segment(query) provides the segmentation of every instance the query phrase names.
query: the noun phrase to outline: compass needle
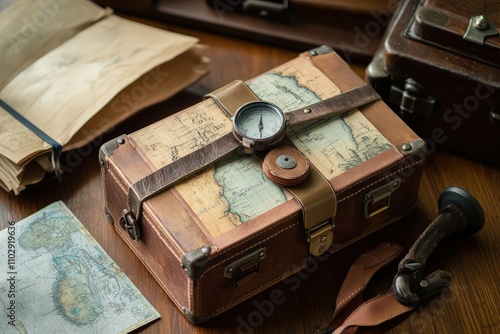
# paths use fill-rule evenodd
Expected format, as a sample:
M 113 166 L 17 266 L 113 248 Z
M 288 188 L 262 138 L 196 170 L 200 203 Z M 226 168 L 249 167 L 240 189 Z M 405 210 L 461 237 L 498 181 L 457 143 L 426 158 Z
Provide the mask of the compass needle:
M 260 134 L 260 138 L 262 138 L 262 132 L 264 127 L 263 122 L 262 116 L 262 112 L 261 111 L 260 117 L 259 126 L 258 124 Z

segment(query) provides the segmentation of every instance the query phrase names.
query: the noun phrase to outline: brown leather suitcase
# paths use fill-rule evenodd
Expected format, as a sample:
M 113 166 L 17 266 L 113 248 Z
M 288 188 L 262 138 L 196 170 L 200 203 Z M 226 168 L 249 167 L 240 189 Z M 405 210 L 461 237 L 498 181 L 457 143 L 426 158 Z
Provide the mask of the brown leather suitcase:
M 470 1 L 456 0 L 402 1 L 401 6 L 386 32 L 384 42 L 369 66 L 367 72 L 368 79 L 391 107 L 423 138 L 430 144 L 430 151 L 440 148 L 476 160 L 500 167 L 500 93 L 500 1 L 474 0 Z
M 349 67 L 331 48 L 320 47 L 244 83 L 237 81 L 214 92 L 204 101 L 129 135 L 123 135 L 102 145 L 100 155 L 104 185 L 106 214 L 120 235 L 179 308 L 192 322 L 199 323 L 211 318 L 308 266 L 313 260 L 334 252 L 411 212 L 416 206 L 418 189 L 426 154 L 425 143 L 408 128 Z M 314 115 L 322 110 L 337 110 L 343 114 L 311 121 L 289 128 L 280 146 L 269 151 L 257 151 L 253 156 L 234 152 L 224 159 L 212 163 L 209 157 L 235 142 L 231 128 L 231 121 L 223 109 L 231 110 L 247 98 L 246 93 L 261 98 L 244 105 L 233 117 L 235 124 L 246 114 L 257 132 L 257 118 L 242 111 L 267 99 L 285 110 L 290 125 L 297 117 L 303 120 L 305 111 Z M 273 121 L 263 108 L 265 126 L 259 121 L 258 131 L 268 131 Z M 280 167 L 283 160 L 296 162 L 296 166 L 283 165 L 281 174 L 273 169 L 273 160 Z M 309 161 L 309 172 L 303 174 L 301 164 Z M 185 177 L 183 169 L 195 169 L 195 174 Z M 171 177 L 182 179 L 165 189 Z M 291 155 L 278 153 L 276 160 L 271 156 L 283 149 Z M 279 182 L 287 185 L 278 187 L 270 178 Z M 345 113 L 357 104 L 360 108 Z M 208 166 L 198 171 L 198 164 Z M 288 170 L 294 175 L 288 180 Z

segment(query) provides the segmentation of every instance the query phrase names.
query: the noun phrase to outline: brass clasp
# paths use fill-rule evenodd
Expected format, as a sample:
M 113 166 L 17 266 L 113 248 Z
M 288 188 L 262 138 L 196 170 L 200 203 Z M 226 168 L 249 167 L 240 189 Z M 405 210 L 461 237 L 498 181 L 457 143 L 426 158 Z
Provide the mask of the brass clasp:
M 401 180 L 398 178 L 393 180 L 389 183 L 382 186 L 367 193 L 364 197 L 364 214 L 365 218 L 370 218 L 389 208 L 391 203 L 391 194 L 401 185 Z

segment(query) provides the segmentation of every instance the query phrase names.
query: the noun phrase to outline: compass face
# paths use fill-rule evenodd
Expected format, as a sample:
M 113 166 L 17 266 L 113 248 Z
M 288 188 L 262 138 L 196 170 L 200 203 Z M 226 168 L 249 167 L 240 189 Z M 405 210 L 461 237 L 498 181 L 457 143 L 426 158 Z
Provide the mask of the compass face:
M 270 103 L 262 101 L 248 103 L 242 107 L 234 114 L 233 122 L 234 130 L 242 137 L 258 142 L 272 140 L 277 136 L 282 137 L 285 125 L 285 117 L 283 112 L 276 106 Z

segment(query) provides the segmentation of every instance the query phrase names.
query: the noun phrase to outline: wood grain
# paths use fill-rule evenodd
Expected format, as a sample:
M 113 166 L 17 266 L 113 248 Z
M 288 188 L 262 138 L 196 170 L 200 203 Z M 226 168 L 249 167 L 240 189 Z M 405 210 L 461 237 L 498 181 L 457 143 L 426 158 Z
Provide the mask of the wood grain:
M 486 224 L 482 231 L 472 236 L 459 236 L 444 242 L 430 258 L 427 270 L 443 269 L 451 272 L 453 279 L 451 288 L 432 300 L 424 303 L 413 313 L 364 332 L 413 333 L 500 333 L 500 292 L 498 282 L 500 275 L 498 260 L 500 255 L 500 208 L 498 204 L 498 192 L 500 188 L 500 170 L 439 151 L 429 156 L 419 192 L 419 207 L 413 215 L 361 242 L 356 243 L 333 255 L 319 267 L 304 271 L 251 298 L 202 326 L 197 327 L 190 324 L 115 232 L 105 216 L 98 152 L 100 144 L 121 134 L 131 132 L 201 100 L 205 94 L 236 79 L 246 80 L 296 57 L 296 53 L 292 51 L 164 24 L 149 22 L 164 28 L 199 37 L 201 42 L 210 46 L 208 54 L 211 59 L 211 73 L 197 84 L 167 101 L 147 109 L 119 126 L 92 145 L 64 156 L 62 161 L 70 170 L 64 176 L 62 182 L 56 180 L 25 191 L 16 197 L 0 191 L 0 226 L 5 229 L 9 221 L 18 221 L 57 200 L 63 200 L 108 253 L 160 312 L 161 319 L 143 329 L 141 333 L 311 333 L 320 328 L 333 312 L 336 294 L 348 265 L 360 251 L 380 240 L 398 241 L 408 247 L 437 214 L 437 197 L 446 186 L 454 185 L 466 189 L 478 199 L 485 212 Z M 378 274 L 366 294 L 374 294 L 389 289 L 395 270 L 394 266 Z M 271 292 L 276 290 L 281 293 L 280 303 L 269 303 Z M 353 69 L 363 77 L 364 68 L 352 64 Z

